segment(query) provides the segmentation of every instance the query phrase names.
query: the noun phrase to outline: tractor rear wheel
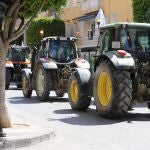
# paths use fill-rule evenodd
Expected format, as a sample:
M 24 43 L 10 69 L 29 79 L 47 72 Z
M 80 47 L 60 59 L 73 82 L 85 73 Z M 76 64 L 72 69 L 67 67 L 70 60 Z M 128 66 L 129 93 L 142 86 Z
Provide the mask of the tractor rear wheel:
M 5 89 L 9 89 L 11 78 L 11 71 L 10 70 L 6 68 L 5 82 Z
M 82 92 L 85 87 L 83 83 L 80 82 L 82 81 L 80 81 L 77 73 L 73 73 L 70 78 L 69 81 L 68 87 L 68 91 L 69 101 L 71 106 L 73 110 L 77 110 L 82 111 L 88 109 L 89 105 L 90 105 L 91 97 L 90 97 L 84 93 Z M 86 88 L 88 88 L 87 86 Z
M 147 108 L 150 109 L 150 103 L 148 101 L 147 106 Z
M 25 73 L 23 73 L 22 78 L 22 89 L 24 97 L 29 98 L 31 97 L 32 93 L 31 85 L 29 84 L 31 84 L 30 81 L 29 77 L 27 77 Z
M 100 63 L 101 64 L 97 67 L 96 72 L 94 78 L 94 82 L 93 89 L 95 102 L 97 110 L 101 116 L 108 118 L 119 118 L 125 116 L 131 103 L 132 95 L 132 85 L 129 72 L 124 70 L 121 70 L 114 68 L 112 64 L 108 61 L 104 61 Z
M 38 97 L 41 101 L 45 101 L 48 100 L 50 91 L 50 81 L 51 83 L 50 78 L 50 73 L 47 69 L 46 71 L 42 65 L 40 65 L 37 67 L 36 78 L 36 93 Z

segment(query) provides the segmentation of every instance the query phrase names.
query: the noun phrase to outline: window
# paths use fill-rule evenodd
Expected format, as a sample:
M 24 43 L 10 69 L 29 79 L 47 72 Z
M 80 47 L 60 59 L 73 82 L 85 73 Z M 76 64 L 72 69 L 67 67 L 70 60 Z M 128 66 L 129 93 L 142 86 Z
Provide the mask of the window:
M 76 59 L 76 49 L 75 45 L 73 41 L 61 40 L 62 41 L 56 40 L 52 40 L 54 41 L 50 41 L 49 49 L 50 57 L 54 59 L 55 61 L 62 62 L 68 62 L 74 59 L 75 57 Z
M 46 42 L 43 42 L 40 49 L 39 53 L 39 57 L 42 58 L 46 57 L 47 52 L 46 49 Z
M 77 30 L 77 23 L 74 23 L 73 26 L 73 35 L 76 36 Z
M 110 37 L 108 32 L 106 32 L 102 37 L 102 46 L 101 51 L 108 51 L 109 49 L 109 45 Z
M 66 36 L 69 37 L 70 37 L 71 33 L 70 34 L 71 30 L 70 22 L 67 22 L 66 25 Z
M 82 20 L 79 25 L 80 27 L 79 26 L 80 30 L 80 35 L 83 36 L 85 30 L 84 29 L 84 22 Z
M 128 28 L 128 32 L 132 43 L 132 48 L 131 46 L 132 50 L 134 50 L 139 52 L 143 52 L 147 51 L 150 52 L 150 29 L 146 29 L 145 27 L 145 29 L 141 28 L 142 29 L 138 28 L 131 29 L 133 28 L 129 29 Z
M 77 0 L 73 0 L 72 3 L 73 1 L 73 7 L 77 7 Z
M 68 10 L 70 8 L 71 2 L 70 0 L 67 0 L 66 7 Z
M 129 37 L 126 32 L 125 30 L 121 30 L 121 48 L 127 50 L 129 50 Z

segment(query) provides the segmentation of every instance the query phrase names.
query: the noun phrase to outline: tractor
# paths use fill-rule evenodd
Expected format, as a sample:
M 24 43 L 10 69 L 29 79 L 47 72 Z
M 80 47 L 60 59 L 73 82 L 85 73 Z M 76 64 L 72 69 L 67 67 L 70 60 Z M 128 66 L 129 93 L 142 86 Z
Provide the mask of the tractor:
M 103 117 L 108 118 L 118 118 L 125 117 L 129 110 L 138 102 L 143 103 L 145 101 L 150 109 L 150 52 L 150 24 L 144 23 L 135 23 L 119 22 L 117 23 L 111 23 L 99 28 L 99 36 L 98 45 L 93 68 L 94 68 L 93 72 L 87 69 L 76 69 L 72 74 L 69 80 L 68 90 L 69 100 L 71 106 L 73 110 L 84 110 L 88 109 L 92 97 L 94 97 L 94 103 L 96 107 L 97 112 Z
M 76 68 L 84 68 L 88 70 L 90 69 L 90 65 L 87 61 L 83 59 L 78 57 L 78 52 L 76 44 L 76 37 L 57 37 L 53 36 L 51 37 L 47 37 L 43 38 L 40 44 L 39 49 L 34 48 L 32 55 L 31 62 L 31 69 L 27 68 L 23 69 L 22 72 L 22 89 L 24 97 L 31 97 L 33 89 L 34 91 L 35 89 L 37 97 L 41 101 L 45 101 L 49 99 L 50 91 L 55 91 L 57 97 L 63 97 L 66 92 L 67 92 L 68 88 L 68 80 L 71 74 L 75 69 Z
M 30 63 L 30 50 L 28 46 L 22 46 L 16 45 L 12 45 L 8 50 L 8 51 L 5 63 L 6 68 L 5 81 L 6 81 L 5 85 L 5 89 L 9 89 L 10 83 L 12 82 L 16 82 L 17 88 L 21 88 L 22 86 L 22 74 L 21 72 L 23 68 L 30 68 L 31 64 Z

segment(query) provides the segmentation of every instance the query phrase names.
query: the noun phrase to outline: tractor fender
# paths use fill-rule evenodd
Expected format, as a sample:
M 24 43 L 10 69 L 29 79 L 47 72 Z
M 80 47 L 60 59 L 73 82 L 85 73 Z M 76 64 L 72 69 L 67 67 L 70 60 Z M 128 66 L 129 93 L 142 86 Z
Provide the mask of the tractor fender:
M 79 81 L 82 86 L 84 86 L 83 91 L 84 89 L 84 94 L 86 94 L 90 96 L 92 95 L 92 81 L 91 77 L 92 79 L 91 73 L 89 69 L 79 68 L 75 68 L 74 73 L 78 78 Z
M 78 68 L 89 69 L 90 69 L 90 65 L 89 62 L 82 58 L 78 58 L 74 60 L 74 62 Z
M 39 63 L 41 63 L 43 65 L 44 69 L 58 69 L 58 67 L 55 61 L 48 59 L 41 58 L 39 61 Z
M 25 73 L 26 77 L 29 78 L 32 73 L 30 68 L 25 68 L 21 70 L 22 74 Z
M 94 70 L 96 70 L 96 68 L 102 60 L 108 60 L 118 69 L 128 69 L 126 70 L 131 69 L 129 70 L 134 69 L 135 69 L 135 62 L 132 56 L 131 57 L 131 53 L 130 55 L 128 52 L 126 57 L 118 57 L 115 53 L 111 52 L 108 52 L 108 53 L 100 55 L 97 59 L 94 67 Z

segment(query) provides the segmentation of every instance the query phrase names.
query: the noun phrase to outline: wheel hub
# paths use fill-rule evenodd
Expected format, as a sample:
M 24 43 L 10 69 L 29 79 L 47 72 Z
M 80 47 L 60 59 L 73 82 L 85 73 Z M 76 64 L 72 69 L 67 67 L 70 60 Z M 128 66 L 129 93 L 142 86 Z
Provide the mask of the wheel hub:
M 97 89 L 98 97 L 99 101 L 101 104 L 101 105 L 105 107 L 110 103 L 111 99 L 112 89 L 112 85 L 110 77 L 108 73 L 106 72 L 102 72 L 99 76 L 98 80 Z

